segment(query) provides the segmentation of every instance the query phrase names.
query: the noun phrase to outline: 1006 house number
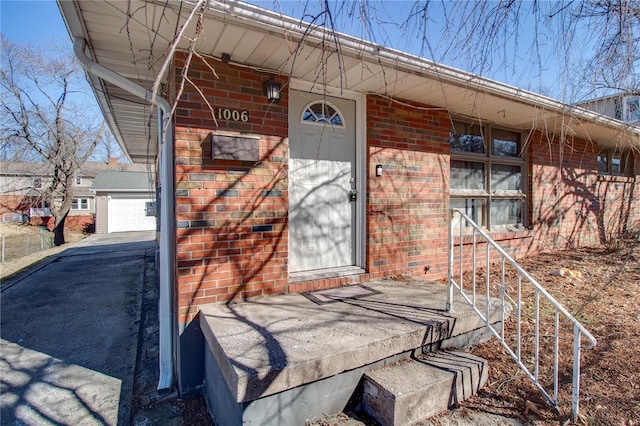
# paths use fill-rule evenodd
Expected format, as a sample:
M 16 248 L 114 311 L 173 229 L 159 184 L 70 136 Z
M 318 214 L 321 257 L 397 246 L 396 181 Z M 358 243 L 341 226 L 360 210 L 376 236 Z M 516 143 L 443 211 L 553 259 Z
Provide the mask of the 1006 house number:
M 217 119 L 222 120 L 241 122 L 248 122 L 249 116 L 248 111 L 233 110 L 225 108 L 217 108 Z

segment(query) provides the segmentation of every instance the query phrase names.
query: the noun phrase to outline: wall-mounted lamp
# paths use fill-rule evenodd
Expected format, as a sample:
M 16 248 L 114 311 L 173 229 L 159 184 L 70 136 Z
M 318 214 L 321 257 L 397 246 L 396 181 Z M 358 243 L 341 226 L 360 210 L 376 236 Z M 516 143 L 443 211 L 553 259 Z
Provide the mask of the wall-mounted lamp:
M 281 87 L 280 83 L 276 82 L 273 75 L 271 75 L 269 80 L 263 82 L 263 93 L 266 97 L 269 103 L 278 103 L 280 100 L 280 95 Z
M 382 175 L 383 168 L 382 165 L 378 164 L 377 166 L 376 164 L 375 173 L 377 177 L 383 176 Z

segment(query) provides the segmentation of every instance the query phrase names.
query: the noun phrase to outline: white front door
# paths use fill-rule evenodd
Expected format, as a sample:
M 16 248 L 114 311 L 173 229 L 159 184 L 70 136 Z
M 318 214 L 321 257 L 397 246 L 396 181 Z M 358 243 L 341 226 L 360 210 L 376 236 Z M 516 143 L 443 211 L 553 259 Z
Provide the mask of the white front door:
M 354 193 L 356 188 L 355 101 L 309 93 L 291 89 L 289 108 L 289 142 L 290 146 L 289 161 L 289 272 L 296 272 L 350 266 L 355 265 L 356 198 L 361 194 Z

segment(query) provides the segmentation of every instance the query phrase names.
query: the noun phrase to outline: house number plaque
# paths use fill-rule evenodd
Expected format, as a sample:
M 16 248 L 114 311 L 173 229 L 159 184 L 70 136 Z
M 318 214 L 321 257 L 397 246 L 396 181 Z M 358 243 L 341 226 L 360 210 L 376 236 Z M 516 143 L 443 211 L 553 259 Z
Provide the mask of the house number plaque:
M 233 109 L 223 108 L 217 108 L 217 119 L 222 120 L 241 122 L 248 122 L 249 118 L 249 111 L 241 111 Z

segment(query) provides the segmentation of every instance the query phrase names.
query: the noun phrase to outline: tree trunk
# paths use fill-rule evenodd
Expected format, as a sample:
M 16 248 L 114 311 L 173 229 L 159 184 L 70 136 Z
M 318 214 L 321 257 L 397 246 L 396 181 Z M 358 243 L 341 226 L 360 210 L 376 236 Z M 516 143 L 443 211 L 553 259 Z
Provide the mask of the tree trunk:
M 54 234 L 54 245 L 59 246 L 65 244 L 64 230 L 67 214 L 64 214 L 58 221 L 56 217 L 55 225 L 53 230 Z

